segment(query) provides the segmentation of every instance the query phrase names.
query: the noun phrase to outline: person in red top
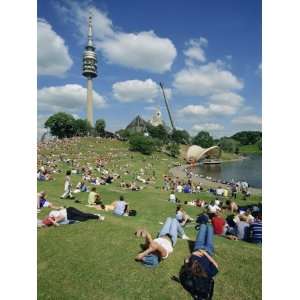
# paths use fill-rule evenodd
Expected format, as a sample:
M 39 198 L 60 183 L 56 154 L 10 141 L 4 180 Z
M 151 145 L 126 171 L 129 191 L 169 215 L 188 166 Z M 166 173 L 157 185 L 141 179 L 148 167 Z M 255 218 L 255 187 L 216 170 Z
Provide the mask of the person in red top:
M 214 217 L 213 217 L 211 221 L 213 226 L 214 232 L 214 234 L 219 235 L 223 235 L 224 233 L 224 227 L 226 223 L 224 219 L 220 214 L 221 213 L 217 212 Z

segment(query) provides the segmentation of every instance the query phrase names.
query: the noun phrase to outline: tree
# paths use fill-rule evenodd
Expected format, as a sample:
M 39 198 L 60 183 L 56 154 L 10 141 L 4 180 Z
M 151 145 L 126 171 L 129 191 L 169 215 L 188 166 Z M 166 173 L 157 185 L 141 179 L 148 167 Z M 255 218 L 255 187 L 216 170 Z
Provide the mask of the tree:
M 262 132 L 258 131 L 242 131 L 235 134 L 230 138 L 232 138 L 236 140 L 242 145 L 249 145 L 256 144 L 262 137 Z
M 69 114 L 62 112 L 60 112 L 53 115 L 48 118 L 44 125 L 46 127 L 44 128 L 49 128 L 52 135 L 58 137 L 59 139 L 72 137 L 74 136 L 76 132 L 75 125 L 75 120 L 73 116 Z
M 146 137 L 140 134 L 136 134 L 129 137 L 129 146 L 130 144 L 129 150 L 133 151 L 137 151 L 142 153 L 148 155 L 152 154 L 156 149 L 155 142 L 151 137 Z
M 166 143 L 169 138 L 168 132 L 167 131 L 163 125 L 153 126 L 149 124 L 148 123 L 147 128 L 148 132 L 151 137 L 159 139 L 165 143 Z
M 257 142 L 258 148 L 260 150 L 262 150 L 262 139 L 261 139 Z
M 101 119 L 98 119 L 95 124 L 95 131 L 97 135 L 102 136 L 104 135 L 105 131 L 105 129 L 106 125 L 105 120 Z
M 88 121 L 84 119 L 77 119 L 74 121 L 75 131 L 75 135 L 80 136 L 87 136 L 92 131 L 92 127 Z
M 177 157 L 180 153 L 180 149 L 179 144 L 175 143 L 176 142 L 172 142 L 170 143 L 166 146 L 166 150 L 168 151 L 170 156 L 175 157 Z
M 171 139 L 176 143 L 181 144 L 189 144 L 190 140 L 190 136 L 188 132 L 185 130 L 174 130 L 171 135 Z
M 200 131 L 192 140 L 192 143 L 196 145 L 198 145 L 204 148 L 207 148 L 212 146 L 213 144 L 213 139 L 208 132 L 204 131 Z
M 232 138 L 222 137 L 219 141 L 218 145 L 223 151 L 233 153 L 237 153 L 239 151 L 238 148 L 238 142 Z

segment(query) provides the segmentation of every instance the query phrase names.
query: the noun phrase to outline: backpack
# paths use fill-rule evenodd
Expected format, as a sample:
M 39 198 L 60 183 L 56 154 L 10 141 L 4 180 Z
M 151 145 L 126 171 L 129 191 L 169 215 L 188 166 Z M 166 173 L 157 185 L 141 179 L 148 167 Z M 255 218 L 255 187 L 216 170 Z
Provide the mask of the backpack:
M 137 212 L 136 210 L 129 210 L 129 211 L 128 215 L 131 216 L 136 216 Z
M 183 266 L 180 272 L 179 277 L 181 283 L 184 288 L 192 295 L 193 299 L 200 300 L 211 300 L 213 296 L 214 286 L 214 282 L 213 278 L 206 277 L 202 277 L 194 276 L 186 266 Z

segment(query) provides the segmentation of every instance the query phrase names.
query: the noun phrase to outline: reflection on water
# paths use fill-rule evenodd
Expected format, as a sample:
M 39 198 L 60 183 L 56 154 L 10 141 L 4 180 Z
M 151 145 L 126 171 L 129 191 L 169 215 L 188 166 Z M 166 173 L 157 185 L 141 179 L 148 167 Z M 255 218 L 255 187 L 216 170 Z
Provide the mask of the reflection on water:
M 244 180 L 248 182 L 251 187 L 261 188 L 262 184 L 262 166 L 261 168 L 262 159 L 261 155 L 251 155 L 248 159 L 232 162 L 228 162 L 220 164 L 210 165 L 206 164 L 204 165 L 200 165 L 197 169 L 198 173 L 207 176 L 211 177 L 215 179 L 223 179 L 229 181 L 232 179 L 236 181 L 240 181 Z

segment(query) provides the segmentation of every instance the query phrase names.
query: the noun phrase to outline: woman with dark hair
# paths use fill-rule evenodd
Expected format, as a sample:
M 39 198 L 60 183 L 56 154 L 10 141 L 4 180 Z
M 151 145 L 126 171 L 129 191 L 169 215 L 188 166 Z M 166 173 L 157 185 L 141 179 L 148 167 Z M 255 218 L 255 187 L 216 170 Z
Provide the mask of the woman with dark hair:
M 211 299 L 213 291 L 213 278 L 218 272 L 218 265 L 216 261 L 212 258 L 214 250 L 213 241 L 213 228 L 211 224 L 201 224 L 195 243 L 194 248 L 192 255 L 185 260 L 185 263 L 181 270 L 180 275 L 180 280 L 185 289 L 189 291 L 195 299 Z

